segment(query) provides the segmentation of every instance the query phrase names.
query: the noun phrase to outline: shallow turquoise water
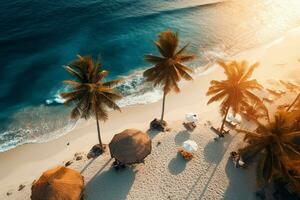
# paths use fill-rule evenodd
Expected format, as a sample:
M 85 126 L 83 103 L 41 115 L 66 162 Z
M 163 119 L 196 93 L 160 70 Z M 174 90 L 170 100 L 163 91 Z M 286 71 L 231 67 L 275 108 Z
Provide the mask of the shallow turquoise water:
M 55 105 L 58 91 L 65 90 L 61 82 L 68 77 L 62 67 L 75 58 L 76 54 L 99 56 L 102 60 L 103 67 L 110 71 L 110 78 L 121 76 L 128 76 L 126 82 L 119 88 L 126 97 L 120 104 L 125 105 L 153 102 L 161 97 L 160 92 L 145 84 L 141 85 L 143 79 L 137 71 L 148 66 L 143 59 L 143 54 L 156 52 L 152 42 L 160 31 L 171 29 L 179 32 L 182 43 L 191 42 L 190 51 L 198 56 L 196 61 L 190 64 L 194 67 L 198 67 L 207 63 L 208 59 L 213 60 L 220 57 L 225 57 L 271 41 L 300 24 L 300 4 L 299 0 L 284 1 L 280 0 L 257 0 L 227 1 L 219 3 L 208 4 L 205 0 L 100 0 L 61 0 L 57 1 L 35 0 L 1 0 L 0 5 L 0 111 L 0 152 L 20 144 L 31 142 L 40 142 L 60 135 L 68 130 L 73 122 L 68 119 L 68 110 L 60 105 Z

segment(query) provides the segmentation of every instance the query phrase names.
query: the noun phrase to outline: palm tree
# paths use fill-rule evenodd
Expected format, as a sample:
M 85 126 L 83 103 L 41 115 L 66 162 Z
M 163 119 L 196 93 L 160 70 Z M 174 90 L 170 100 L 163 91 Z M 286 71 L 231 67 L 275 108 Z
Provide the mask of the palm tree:
M 73 76 L 75 80 L 67 80 L 63 82 L 71 87 L 71 90 L 60 94 L 65 100 L 65 105 L 69 105 L 71 104 L 75 106 L 71 113 L 71 118 L 77 119 L 81 117 L 87 119 L 93 116 L 96 118 L 98 137 L 101 153 L 103 149 L 100 132 L 99 120 L 108 120 L 108 114 L 107 107 L 116 110 L 120 110 L 119 106 L 114 102 L 122 97 L 114 90 L 113 86 L 117 85 L 121 80 L 114 80 L 106 82 L 105 83 L 104 78 L 108 75 L 108 71 L 101 69 L 99 61 L 94 61 L 93 58 L 88 56 L 84 57 L 78 56 L 78 58 L 69 65 L 64 68 Z
M 184 52 L 188 46 L 188 44 L 182 48 L 178 50 L 179 40 L 178 34 L 171 31 L 166 31 L 159 34 L 158 39 L 154 43 L 161 55 L 162 56 L 145 55 L 145 60 L 155 65 L 151 68 L 146 70 L 143 75 L 146 79 L 146 81 L 153 82 L 155 86 L 163 86 L 163 100 L 161 117 L 160 121 L 163 122 L 165 105 L 165 97 L 171 90 L 175 90 L 175 92 L 180 92 L 178 85 L 178 83 L 182 78 L 186 80 L 192 80 L 190 73 L 194 72 L 192 69 L 182 64 L 183 62 L 190 61 L 194 59 L 194 55 L 188 54 Z
M 270 122 L 265 125 L 260 123 L 255 131 L 241 130 L 238 129 L 237 131 L 245 134 L 244 140 L 247 145 L 239 150 L 239 153 L 244 161 L 248 162 L 257 157 L 259 158 L 257 166 L 257 182 L 259 186 L 265 186 L 272 181 L 279 179 L 283 179 L 289 182 L 299 193 L 300 186 L 299 177 L 300 173 L 295 164 L 300 162 L 300 152 L 295 143 L 295 139 L 300 136 L 300 131 L 295 131 L 291 129 L 295 115 L 292 113 L 281 111 L 275 114 L 275 118 Z
M 257 102 L 256 100 L 256 102 L 252 102 L 247 105 L 242 107 L 241 110 L 242 114 L 249 120 L 251 120 L 257 123 L 259 119 L 264 118 L 268 120 L 269 120 L 268 110 L 267 108 L 262 101 Z
M 260 64 L 256 63 L 249 67 L 247 61 L 238 62 L 234 61 L 226 63 L 223 61 L 219 61 L 218 63 L 224 70 L 227 79 L 220 81 L 212 80 L 211 85 L 208 90 L 206 96 L 214 95 L 209 100 L 207 104 L 217 101 L 222 101 L 220 107 L 221 115 L 224 116 L 220 130 L 221 134 L 223 132 L 225 121 L 231 107 L 234 115 L 240 112 L 243 106 L 248 106 L 248 102 L 252 101 L 257 102 L 261 102 L 260 98 L 251 92 L 251 90 L 257 89 L 259 90 L 263 88 L 255 79 L 249 80 L 252 75 L 254 70 Z

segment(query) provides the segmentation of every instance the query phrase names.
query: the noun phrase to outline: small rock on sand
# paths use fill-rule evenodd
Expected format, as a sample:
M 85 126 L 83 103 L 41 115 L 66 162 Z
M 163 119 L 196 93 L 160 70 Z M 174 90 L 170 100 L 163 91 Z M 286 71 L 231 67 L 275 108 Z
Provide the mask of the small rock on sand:
M 21 184 L 20 183 L 18 190 L 19 191 L 21 191 L 24 187 L 25 189 L 25 185 Z
M 8 196 L 12 195 L 12 192 L 7 192 L 6 195 Z

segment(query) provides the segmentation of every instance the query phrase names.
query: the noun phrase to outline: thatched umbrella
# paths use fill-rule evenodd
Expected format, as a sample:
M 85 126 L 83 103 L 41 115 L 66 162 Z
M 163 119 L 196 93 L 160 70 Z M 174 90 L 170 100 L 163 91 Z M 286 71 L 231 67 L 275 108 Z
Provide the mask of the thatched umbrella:
M 84 184 L 84 180 L 80 173 L 74 170 L 60 166 L 49 170 L 43 173 L 39 180 L 35 181 L 32 186 L 31 191 L 32 189 L 31 199 L 34 200 L 80 200 Z
M 127 129 L 120 133 L 115 135 L 109 145 L 111 157 L 115 158 L 118 161 L 124 164 L 130 164 L 139 163 L 143 162 L 144 158 L 150 154 L 151 152 L 151 140 L 149 136 L 145 133 L 139 130 L 133 129 Z

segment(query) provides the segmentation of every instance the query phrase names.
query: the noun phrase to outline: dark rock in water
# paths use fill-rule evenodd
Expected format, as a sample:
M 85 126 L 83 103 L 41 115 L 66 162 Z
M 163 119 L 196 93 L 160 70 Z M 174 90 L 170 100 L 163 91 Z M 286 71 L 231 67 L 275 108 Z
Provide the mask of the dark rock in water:
M 71 161 L 67 161 L 65 164 L 65 167 L 69 166 L 74 162 L 70 160 Z
M 12 195 L 12 192 L 7 192 L 6 195 L 8 196 Z
M 104 144 L 102 148 L 100 148 L 100 144 L 95 144 L 97 145 L 94 145 L 87 155 L 87 157 L 88 159 L 93 158 L 95 158 L 102 154 L 105 150 L 106 148 L 106 147 Z
M 25 185 L 21 184 L 20 183 L 18 190 L 19 191 L 20 191 L 25 188 Z
M 151 120 L 150 126 L 150 130 L 164 131 L 167 131 L 167 123 L 166 121 L 162 121 L 155 118 L 152 122 Z

